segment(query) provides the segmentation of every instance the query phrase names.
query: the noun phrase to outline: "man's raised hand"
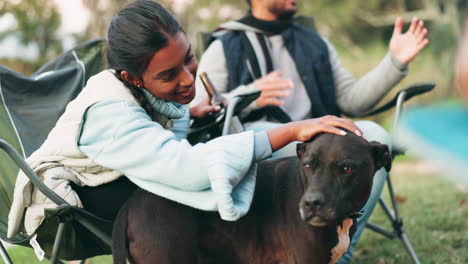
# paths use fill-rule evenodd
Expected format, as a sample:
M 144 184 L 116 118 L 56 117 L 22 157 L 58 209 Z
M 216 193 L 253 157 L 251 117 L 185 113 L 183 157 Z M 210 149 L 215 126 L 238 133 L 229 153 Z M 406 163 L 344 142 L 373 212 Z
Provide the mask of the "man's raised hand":
M 424 22 L 416 17 L 413 18 L 410 26 L 408 30 L 404 33 L 402 33 L 403 23 L 404 25 L 402 17 L 397 17 L 395 23 L 393 34 L 389 45 L 389 49 L 392 55 L 402 62 L 404 63 L 408 63 L 430 42 L 426 37 L 428 32 L 424 25 Z

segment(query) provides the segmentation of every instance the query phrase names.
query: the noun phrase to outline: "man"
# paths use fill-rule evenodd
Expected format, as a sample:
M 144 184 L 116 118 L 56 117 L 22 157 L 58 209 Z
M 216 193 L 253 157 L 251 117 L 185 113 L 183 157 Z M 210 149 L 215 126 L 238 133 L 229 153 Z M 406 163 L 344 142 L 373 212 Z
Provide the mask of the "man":
M 245 18 L 235 21 L 231 21 L 221 25 L 216 35 L 217 39 L 213 41 L 201 58 L 198 73 L 206 72 L 217 90 L 222 93 L 228 101 L 235 95 L 256 90 L 262 90 L 260 97 L 246 109 L 249 114 L 244 120 L 252 121 L 246 125 L 249 129 L 258 130 L 274 126 L 274 122 L 285 122 L 326 115 L 365 116 L 408 72 L 407 64 L 428 44 L 427 33 L 424 23 L 417 18 L 413 19 L 407 32 L 402 33 L 403 21 L 400 17 L 396 19 L 388 53 L 376 68 L 357 80 L 341 64 L 336 51 L 331 44 L 317 33 L 293 23 L 292 19 L 297 10 L 296 0 L 248 0 L 251 9 Z M 359 225 L 348 252 L 339 262 L 346 263 L 350 261 L 356 243 L 379 197 L 387 174 L 382 170 L 375 174 L 372 194 L 364 208 L 364 214 L 359 220 Z M 386 144 L 391 144 L 388 134 L 379 126 L 373 122 L 365 121 L 358 124 L 368 140 L 376 140 Z M 197 92 L 196 103 L 206 97 L 202 82 L 197 78 Z M 291 154 L 290 149 L 278 156 Z

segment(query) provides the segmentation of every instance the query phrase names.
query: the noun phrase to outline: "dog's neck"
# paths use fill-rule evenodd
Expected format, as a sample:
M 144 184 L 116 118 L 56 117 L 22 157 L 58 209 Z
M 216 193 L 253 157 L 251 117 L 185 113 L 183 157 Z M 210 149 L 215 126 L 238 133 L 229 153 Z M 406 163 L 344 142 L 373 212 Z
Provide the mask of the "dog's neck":
M 349 231 L 354 222 L 352 218 L 345 218 L 342 223 L 336 227 L 337 234 L 338 238 L 338 242 L 334 248 L 332 248 L 331 253 L 331 258 L 329 264 L 335 264 L 347 251 L 350 245 Z

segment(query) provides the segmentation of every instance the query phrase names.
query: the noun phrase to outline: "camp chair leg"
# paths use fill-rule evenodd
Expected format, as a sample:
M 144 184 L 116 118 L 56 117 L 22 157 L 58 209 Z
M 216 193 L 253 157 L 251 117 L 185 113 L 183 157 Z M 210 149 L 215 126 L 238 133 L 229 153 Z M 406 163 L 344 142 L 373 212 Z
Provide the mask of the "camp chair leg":
M 57 232 L 55 239 L 51 257 L 50 262 L 52 264 L 56 264 L 58 260 L 59 252 L 61 247 L 61 243 L 63 238 L 64 228 L 66 223 L 65 222 L 61 222 L 58 227 Z
M 402 229 L 401 232 L 400 238 L 415 264 L 420 264 L 420 262 L 406 234 Z
M 421 264 L 406 234 L 403 229 L 403 222 L 399 213 L 398 207 L 393 189 L 393 186 L 391 180 L 390 175 L 388 175 L 387 180 L 387 184 L 390 198 L 392 206 L 392 209 L 389 208 L 382 198 L 379 198 L 379 203 L 384 211 L 387 217 L 390 221 L 392 225 L 392 230 L 390 231 L 378 225 L 368 222 L 366 225 L 366 227 L 390 239 L 394 239 L 396 236 L 400 239 L 408 252 L 411 258 L 415 264 Z
M 406 234 L 403 229 L 403 222 L 401 218 L 393 189 L 393 186 L 390 177 L 391 176 L 387 177 L 387 183 L 394 213 L 393 221 L 393 225 L 396 233 L 404 245 L 410 255 L 410 256 L 415 264 L 421 264 Z M 385 205 L 385 202 L 384 204 L 382 200 L 383 205 Z
M 387 184 L 390 197 L 392 205 L 394 215 L 393 219 L 398 222 L 402 222 L 400 214 L 398 208 L 398 204 L 397 204 L 392 184 L 390 175 L 388 175 L 387 180 Z M 385 202 L 384 204 L 382 198 L 381 201 L 385 206 Z M 389 214 L 391 212 L 388 210 L 387 214 Z M 386 208 L 388 208 L 387 206 Z
M 380 226 L 373 223 L 368 222 L 365 227 L 388 238 L 389 239 L 394 239 L 395 237 L 395 233 L 387 230 L 384 228 Z
M 4 246 L 3 247 L 3 243 L 4 242 L 0 241 L 0 254 L 5 264 L 12 264 L 12 262 Z

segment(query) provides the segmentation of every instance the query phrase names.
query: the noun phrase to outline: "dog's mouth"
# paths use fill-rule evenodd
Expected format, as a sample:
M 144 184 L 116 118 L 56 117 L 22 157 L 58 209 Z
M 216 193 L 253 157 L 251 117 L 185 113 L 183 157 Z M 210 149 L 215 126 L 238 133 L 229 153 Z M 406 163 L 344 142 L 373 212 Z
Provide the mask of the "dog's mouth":
M 335 218 L 335 213 L 333 210 L 329 209 L 318 211 L 304 211 L 302 207 L 299 208 L 300 215 L 302 220 L 313 226 L 320 227 L 326 226 L 334 222 Z
M 324 209 L 316 211 L 307 211 L 309 212 L 304 211 L 302 207 L 299 208 L 300 215 L 302 220 L 313 226 L 317 227 L 321 227 L 341 222 L 343 219 L 348 218 L 354 219 L 359 218 L 364 213 L 355 211 L 348 213 L 342 215 L 344 216 L 337 216 L 335 211 L 331 209 Z
M 313 226 L 317 227 L 321 227 L 328 226 L 330 223 L 317 216 L 314 216 L 307 220 L 307 223 Z

